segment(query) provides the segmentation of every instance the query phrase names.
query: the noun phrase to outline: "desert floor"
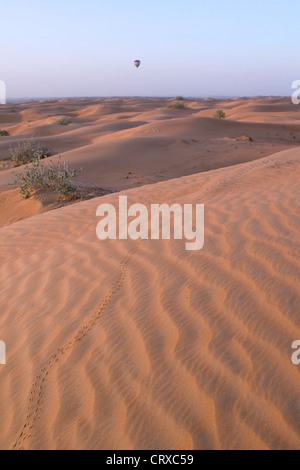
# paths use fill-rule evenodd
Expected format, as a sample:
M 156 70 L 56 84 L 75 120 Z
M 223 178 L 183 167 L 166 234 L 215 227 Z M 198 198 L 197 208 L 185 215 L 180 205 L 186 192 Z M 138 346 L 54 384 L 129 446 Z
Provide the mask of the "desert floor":
M 185 100 L 185 109 L 168 109 L 168 99 L 71 99 L 0 105 L 0 128 L 9 131 L 10 137 L 0 137 L 0 337 L 7 345 L 7 365 L 0 367 L 0 449 L 300 449 L 300 367 L 291 362 L 293 340 L 300 340 L 300 241 L 300 110 L 286 98 L 242 98 L 227 100 Z M 96 208 L 102 203 L 118 204 L 119 194 L 128 196 L 130 203 L 182 203 L 205 204 L 205 245 L 201 251 L 187 252 L 184 240 L 100 241 L 96 236 Z M 7 158 L 10 146 L 33 136 L 56 153 L 46 161 L 57 161 L 59 156 L 73 168 L 83 168 L 77 182 L 88 193 L 106 195 L 62 206 L 43 193 L 25 201 L 12 185 L 21 167 L 12 168 Z M 228 117 L 223 120 L 212 118 L 216 109 L 223 109 Z M 72 120 L 68 126 L 58 125 L 56 121 L 65 115 Z

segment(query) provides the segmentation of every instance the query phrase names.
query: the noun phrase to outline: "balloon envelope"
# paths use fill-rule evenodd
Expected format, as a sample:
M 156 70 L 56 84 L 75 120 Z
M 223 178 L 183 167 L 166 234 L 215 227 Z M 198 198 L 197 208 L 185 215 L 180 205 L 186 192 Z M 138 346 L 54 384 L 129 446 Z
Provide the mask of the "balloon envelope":
M 141 64 L 141 61 L 140 60 L 136 60 L 135 59 L 134 64 L 138 69 Z

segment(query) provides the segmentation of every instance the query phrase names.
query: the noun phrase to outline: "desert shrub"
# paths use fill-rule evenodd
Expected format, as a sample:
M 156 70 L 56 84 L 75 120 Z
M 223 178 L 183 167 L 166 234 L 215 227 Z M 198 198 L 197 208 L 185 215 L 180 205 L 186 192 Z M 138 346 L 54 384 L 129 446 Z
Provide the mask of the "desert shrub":
M 21 187 L 20 191 L 24 199 L 27 199 L 31 197 L 36 190 L 47 190 L 55 192 L 59 199 L 68 200 L 76 199 L 79 195 L 79 191 L 77 186 L 73 184 L 73 179 L 79 174 L 81 170 L 74 170 L 70 171 L 67 164 L 59 160 L 57 163 L 50 162 L 47 166 L 43 164 L 39 158 L 35 158 L 32 164 L 26 166 L 26 171 L 20 174 L 16 174 L 16 179 L 15 184 Z
M 217 110 L 214 115 L 215 118 L 221 119 L 225 119 L 226 117 L 226 115 L 224 111 L 222 110 Z
M 15 147 L 11 147 L 9 150 L 9 157 L 12 161 L 15 166 L 20 166 L 32 162 L 36 159 L 43 159 L 49 157 L 52 153 L 47 147 L 41 146 L 38 142 L 33 139 L 29 139 L 18 143 Z
M 171 102 L 168 106 L 168 108 L 175 109 L 184 109 L 184 103 L 180 101 L 175 101 Z
M 183 97 L 182 96 L 178 96 L 174 99 L 177 101 L 182 101 L 183 99 Z
M 65 199 L 73 199 L 78 197 L 78 186 L 73 184 L 73 179 L 78 176 L 82 169 L 78 170 L 74 169 L 75 170 L 70 171 L 67 164 L 64 162 L 59 161 L 56 163 L 51 162 L 46 172 L 46 182 L 48 185 L 50 190 L 57 192 L 59 196 Z
M 71 119 L 67 117 L 63 117 L 61 118 L 55 122 L 56 125 L 60 125 L 64 126 L 65 125 L 69 125 L 71 123 Z
M 0 130 L 0 136 L 9 136 L 9 132 L 5 130 Z

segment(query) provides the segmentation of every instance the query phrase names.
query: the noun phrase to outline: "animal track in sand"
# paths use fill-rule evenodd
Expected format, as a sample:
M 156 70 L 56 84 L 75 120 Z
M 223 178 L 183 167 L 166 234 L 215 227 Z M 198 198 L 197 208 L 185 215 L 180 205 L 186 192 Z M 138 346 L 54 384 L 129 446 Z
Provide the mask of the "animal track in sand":
M 32 385 L 30 394 L 29 405 L 27 409 L 27 416 L 21 432 L 13 446 L 12 450 L 25 450 L 25 446 L 30 438 L 35 424 L 40 420 L 40 412 L 42 404 L 42 399 L 48 376 L 52 369 L 60 360 L 66 352 L 71 350 L 75 345 L 85 337 L 94 326 L 106 307 L 123 286 L 127 273 L 127 265 L 138 249 L 141 242 L 139 242 L 127 255 L 120 264 L 119 275 L 112 287 L 107 293 L 102 301 L 94 312 L 89 318 L 87 322 L 81 327 L 73 338 L 65 345 L 50 356 L 50 357 L 41 368 Z

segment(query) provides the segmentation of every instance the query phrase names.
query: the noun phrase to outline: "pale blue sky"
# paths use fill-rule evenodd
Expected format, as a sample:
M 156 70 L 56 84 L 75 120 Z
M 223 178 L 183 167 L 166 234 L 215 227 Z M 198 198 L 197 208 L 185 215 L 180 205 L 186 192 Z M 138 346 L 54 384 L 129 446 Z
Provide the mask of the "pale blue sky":
M 0 80 L 6 80 L 8 97 L 101 96 L 171 96 L 175 95 L 194 96 L 226 96 L 263 95 L 291 95 L 291 81 L 300 79 L 299 52 L 299 0 L 138 0 L 12 0 L 0 3 L 1 20 L 0 30 L 1 46 Z M 133 64 L 134 59 L 140 59 L 143 63 L 137 71 Z

